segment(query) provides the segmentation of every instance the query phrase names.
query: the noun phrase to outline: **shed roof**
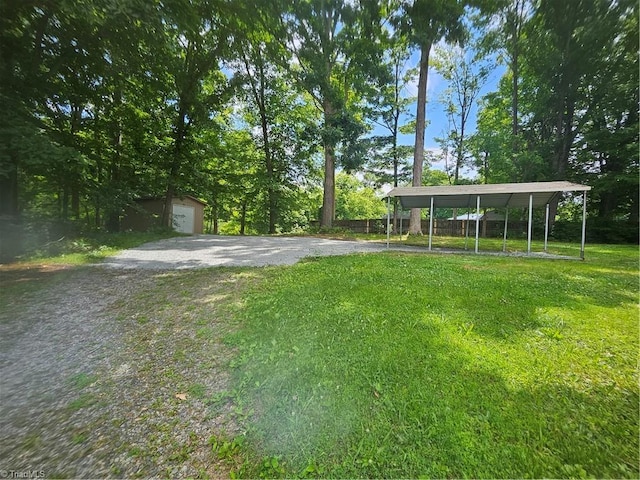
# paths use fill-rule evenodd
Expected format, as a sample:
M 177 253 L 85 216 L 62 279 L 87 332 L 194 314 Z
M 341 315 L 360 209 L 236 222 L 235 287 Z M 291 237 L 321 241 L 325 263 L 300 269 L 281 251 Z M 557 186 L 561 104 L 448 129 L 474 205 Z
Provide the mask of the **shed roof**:
M 564 181 L 557 181 L 553 182 L 511 183 L 501 184 L 464 185 L 444 186 L 408 187 L 397 187 L 388 192 L 387 197 L 398 197 L 403 208 L 429 208 L 433 197 L 434 207 L 465 208 L 474 206 L 479 195 L 481 207 L 503 208 L 508 207 L 528 207 L 531 194 L 534 207 L 544 206 L 563 193 L 573 191 L 585 192 L 591 190 L 592 187 Z
M 197 198 L 190 195 L 180 195 L 176 194 L 172 199 L 181 199 L 179 200 L 189 199 L 197 203 L 199 203 L 205 206 L 209 206 L 207 203 Z M 151 197 L 142 197 L 135 199 L 135 202 L 147 202 L 164 201 L 166 197 L 158 196 Z

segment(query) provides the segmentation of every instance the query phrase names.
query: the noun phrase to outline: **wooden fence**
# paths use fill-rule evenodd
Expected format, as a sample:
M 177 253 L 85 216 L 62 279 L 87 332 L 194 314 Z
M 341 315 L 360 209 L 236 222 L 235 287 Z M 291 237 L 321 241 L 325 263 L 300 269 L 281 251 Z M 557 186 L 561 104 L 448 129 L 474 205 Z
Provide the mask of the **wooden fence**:
M 434 219 L 433 226 L 433 234 L 439 236 L 464 237 L 468 233 L 469 237 L 475 237 L 476 221 L 463 219 L 458 220 Z M 365 219 L 361 220 L 334 220 L 333 227 L 346 229 L 354 233 L 386 233 L 386 219 Z M 504 233 L 504 220 L 480 220 L 479 225 L 481 237 L 502 237 Z M 508 238 L 515 238 L 527 237 L 527 221 L 510 220 L 508 224 Z M 406 234 L 410 223 L 406 218 L 401 221 L 399 219 L 392 228 L 392 234 Z M 427 235 L 429 231 L 429 219 L 423 219 L 421 223 L 422 232 Z M 311 226 L 318 229 L 319 222 L 312 221 Z

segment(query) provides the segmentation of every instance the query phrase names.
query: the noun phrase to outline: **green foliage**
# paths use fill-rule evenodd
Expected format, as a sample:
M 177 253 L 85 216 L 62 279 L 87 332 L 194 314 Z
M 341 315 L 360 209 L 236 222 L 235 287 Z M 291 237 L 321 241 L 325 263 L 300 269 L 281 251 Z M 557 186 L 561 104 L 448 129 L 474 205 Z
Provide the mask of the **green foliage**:
M 436 47 L 432 63 L 437 72 L 447 81 L 448 85 L 443 94 L 442 102 L 448 117 L 449 129 L 445 137 L 439 140 L 444 152 L 447 168 L 453 184 L 458 184 L 461 169 L 469 164 L 469 120 L 477 97 L 488 77 L 490 70 L 490 66 L 476 55 L 472 59 L 471 54 L 459 47 L 452 47 L 446 48 Z M 452 160 L 447 159 L 450 155 Z
M 295 59 L 290 71 L 296 80 L 310 96 L 322 114 L 322 123 L 320 132 L 324 153 L 323 213 L 321 219 L 322 226 L 331 226 L 335 204 L 333 185 L 336 167 L 341 166 L 349 172 L 364 163 L 364 151 L 359 139 L 369 128 L 364 122 L 364 96 L 370 87 L 370 79 L 376 75 L 382 51 L 381 43 L 370 41 L 381 36 L 382 19 L 380 6 L 376 2 L 350 3 L 334 0 L 328 1 L 308 0 L 289 4 L 283 15 L 283 22 L 287 26 L 288 36 L 283 40 Z
M 586 238 L 588 243 L 635 244 L 640 244 L 640 230 L 638 222 L 631 222 L 624 220 L 601 219 L 596 217 L 588 220 L 586 227 Z M 552 233 L 553 238 L 562 241 L 580 241 L 581 235 L 581 222 L 573 221 L 559 220 L 555 222 Z
M 229 459 L 234 457 L 239 454 L 241 448 L 243 443 L 243 437 L 239 437 L 230 441 L 220 440 L 215 437 L 211 437 L 210 442 L 212 453 L 221 459 Z
M 639 217 L 638 156 L 638 5 L 632 1 L 590 0 L 575 5 L 557 0 L 544 2 L 434 1 L 351 2 L 319 0 L 265 2 L 260 8 L 235 0 L 168 0 L 163 2 L 87 0 L 79 2 L 4 2 L 0 3 L 0 139 L 0 226 L 2 257 L 15 250 L 10 229 L 19 223 L 26 230 L 38 230 L 34 219 L 57 222 L 74 230 L 118 230 L 123 210 L 137 198 L 191 194 L 208 201 L 208 230 L 218 232 L 225 224 L 231 232 L 279 233 L 303 228 L 318 215 L 317 189 L 321 187 L 326 224 L 335 210 L 333 176 L 336 168 L 349 172 L 365 167 L 372 184 L 405 183 L 410 177 L 407 160 L 415 153 L 414 166 L 423 163 L 423 149 L 396 145 L 402 129 L 424 132 L 424 118 L 401 125 L 411 99 L 402 97 L 402 89 L 421 73 L 418 113 L 424 109 L 430 49 L 442 39 L 465 48 L 460 59 L 493 50 L 509 67 L 497 90 L 483 98 L 476 134 L 470 139 L 460 123 L 445 140 L 458 166 L 471 160 L 484 182 L 569 179 L 593 185 L 589 215 L 608 219 L 632 221 Z M 482 68 L 455 89 L 463 102 L 450 95 L 451 118 L 464 118 L 473 103 L 471 92 L 486 73 Z M 434 65 L 455 84 L 467 62 L 436 54 Z M 474 21 L 484 44 L 478 47 L 466 45 L 469 21 Z M 422 60 L 417 71 L 406 68 L 411 48 L 420 48 Z M 374 121 L 382 125 L 388 133 L 364 140 Z
M 447 173 L 441 170 L 426 168 L 423 172 L 422 185 L 427 186 L 441 186 L 450 184 L 450 179 Z
M 375 192 L 372 188 L 364 186 L 356 177 L 340 171 L 336 176 L 336 219 L 350 220 L 380 218 L 387 213 L 386 207 L 381 199 L 377 197 Z
M 473 143 L 475 163 L 485 181 L 492 183 L 507 181 L 572 180 L 593 185 L 591 214 L 604 219 L 626 219 L 634 222 L 638 217 L 639 204 L 638 177 L 638 60 L 637 56 L 638 4 L 628 1 L 592 0 L 578 4 L 554 1 L 540 3 L 512 2 L 500 12 L 501 20 L 487 43 L 504 56 L 509 69 L 501 81 L 498 92 L 492 92 L 484 98 Z
M 367 155 L 368 159 L 365 171 L 373 178 L 376 185 L 380 186 L 386 183 L 396 186 L 407 182 L 410 178 L 410 168 L 407 161 L 413 154 L 413 148 L 398 144 L 399 136 L 403 131 L 402 116 L 407 113 L 412 99 L 405 97 L 403 93 L 410 82 L 414 80 L 415 74 L 414 70 L 407 69 L 409 53 L 409 47 L 406 36 L 398 32 L 386 39 L 389 44 L 385 58 L 384 69 L 380 74 L 379 85 L 369 101 L 371 105 L 369 115 L 373 121 L 383 127 L 389 133 L 385 135 L 373 136 L 367 142 Z

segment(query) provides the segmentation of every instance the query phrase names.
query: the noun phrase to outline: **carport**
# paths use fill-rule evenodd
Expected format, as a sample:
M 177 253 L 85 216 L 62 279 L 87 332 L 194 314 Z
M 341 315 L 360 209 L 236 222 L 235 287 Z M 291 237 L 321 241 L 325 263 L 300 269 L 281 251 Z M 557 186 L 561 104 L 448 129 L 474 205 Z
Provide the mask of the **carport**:
M 506 251 L 508 221 L 510 208 L 528 208 L 527 254 L 531 254 L 532 218 L 534 208 L 546 207 L 544 242 L 544 251 L 547 252 L 549 225 L 549 204 L 560 197 L 566 192 L 582 192 L 582 229 L 580 258 L 584 260 L 584 252 L 586 229 L 586 209 L 587 193 L 592 187 L 564 181 L 544 182 L 495 184 L 440 186 L 412 187 L 396 187 L 387 193 L 387 247 L 390 239 L 390 201 L 392 197 L 398 198 L 403 209 L 429 208 L 429 232 L 428 249 L 432 250 L 432 239 L 434 212 L 436 208 L 460 208 L 471 209 L 475 206 L 477 214 L 475 234 L 475 254 L 479 251 L 479 221 L 481 208 L 501 208 L 506 209 L 504 228 L 503 251 Z

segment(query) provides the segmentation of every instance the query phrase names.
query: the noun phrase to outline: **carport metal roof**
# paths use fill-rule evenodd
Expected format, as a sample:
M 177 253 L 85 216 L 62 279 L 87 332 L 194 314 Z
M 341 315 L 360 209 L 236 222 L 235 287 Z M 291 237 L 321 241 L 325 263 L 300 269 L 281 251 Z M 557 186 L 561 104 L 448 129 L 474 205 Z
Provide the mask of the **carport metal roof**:
M 586 201 L 587 193 L 592 187 L 564 181 L 547 182 L 517 183 L 473 185 L 438 186 L 414 187 L 396 187 L 387 193 L 388 206 L 390 197 L 398 198 L 403 208 L 430 208 L 429 247 L 430 251 L 433 225 L 433 210 L 438 207 L 451 208 L 470 208 L 475 206 L 477 211 L 475 252 L 478 252 L 480 208 L 507 208 L 507 214 L 505 220 L 503 250 L 507 251 L 506 246 L 508 215 L 508 208 L 527 208 L 529 212 L 528 231 L 528 253 L 531 253 L 532 210 L 537 207 L 546 206 L 545 235 L 545 253 L 547 248 L 549 217 L 549 203 L 557 199 L 565 192 L 582 192 L 583 196 L 582 238 L 580 256 L 584 259 L 584 250 L 586 227 Z M 388 208 L 387 244 L 389 240 L 390 207 Z
M 534 208 L 544 206 L 550 203 L 564 192 L 574 191 L 581 192 L 589 191 L 591 187 L 564 181 L 554 182 L 512 183 L 502 184 L 465 185 L 443 186 L 407 187 L 395 187 L 386 196 L 399 198 L 402 207 L 406 209 L 413 208 L 430 208 L 433 197 L 433 208 L 445 207 L 450 208 L 468 208 L 475 205 L 479 196 L 482 208 L 529 208 L 531 199 Z

